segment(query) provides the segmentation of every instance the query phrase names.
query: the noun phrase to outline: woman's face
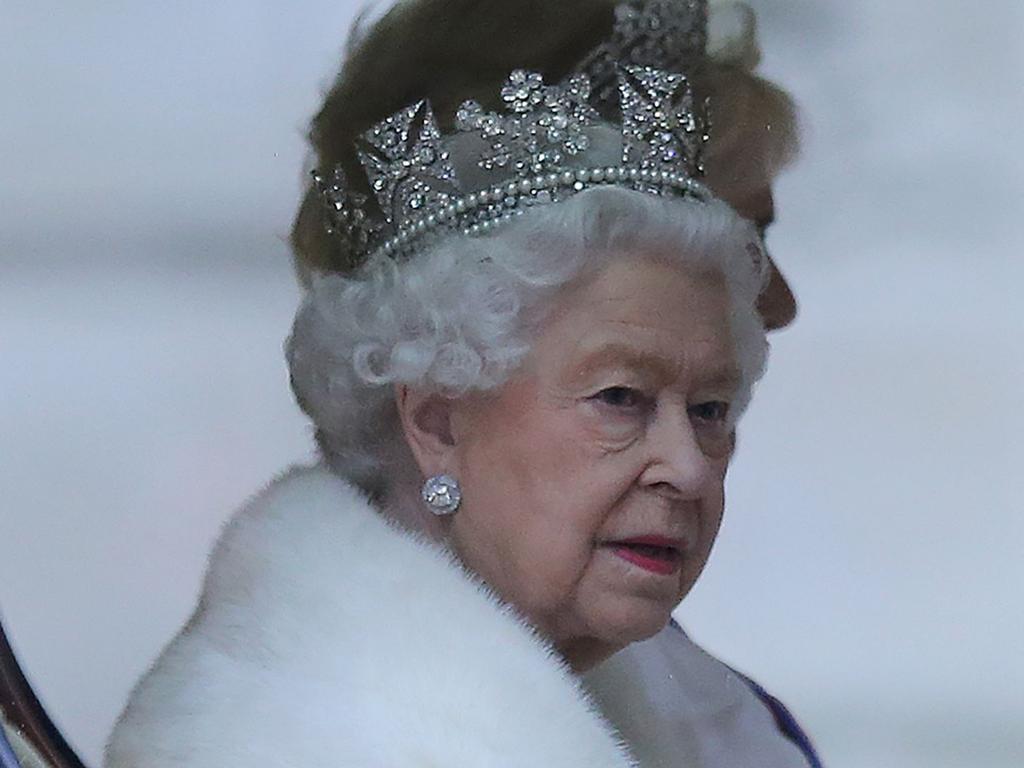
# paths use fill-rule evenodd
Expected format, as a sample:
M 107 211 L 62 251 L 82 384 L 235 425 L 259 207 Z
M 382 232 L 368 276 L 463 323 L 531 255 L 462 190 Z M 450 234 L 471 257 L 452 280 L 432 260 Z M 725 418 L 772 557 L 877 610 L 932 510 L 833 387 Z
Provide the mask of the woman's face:
M 564 292 L 521 371 L 496 393 L 459 400 L 451 417 L 452 451 L 446 470 L 460 480 L 463 505 L 450 521 L 449 537 L 461 559 L 556 644 L 568 658 L 601 657 L 660 630 L 703 570 L 722 518 L 724 480 L 734 438 L 725 418 L 737 383 L 725 285 L 719 277 L 693 275 L 677 266 L 647 258 L 618 259 L 592 280 Z

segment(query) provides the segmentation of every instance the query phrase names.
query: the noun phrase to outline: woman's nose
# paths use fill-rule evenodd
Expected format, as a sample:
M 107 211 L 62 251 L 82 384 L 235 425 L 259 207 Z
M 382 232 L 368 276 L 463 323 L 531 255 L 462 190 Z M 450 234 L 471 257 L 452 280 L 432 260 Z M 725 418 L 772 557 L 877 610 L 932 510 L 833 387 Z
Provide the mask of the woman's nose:
M 649 449 L 649 461 L 641 479 L 648 485 L 655 486 L 683 498 L 697 498 L 705 492 L 714 475 L 713 463 L 702 449 L 686 406 L 671 408 L 660 408 L 657 416 L 649 426 L 647 434 Z

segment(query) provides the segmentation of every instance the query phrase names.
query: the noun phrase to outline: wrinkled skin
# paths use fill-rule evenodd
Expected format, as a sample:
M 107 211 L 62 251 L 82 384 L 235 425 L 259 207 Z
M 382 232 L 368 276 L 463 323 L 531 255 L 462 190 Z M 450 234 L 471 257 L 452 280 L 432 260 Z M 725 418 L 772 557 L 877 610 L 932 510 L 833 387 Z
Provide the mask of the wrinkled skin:
M 576 670 L 587 669 L 631 642 L 649 637 L 663 628 L 704 567 L 720 525 L 724 502 L 723 486 L 734 440 L 726 413 L 737 384 L 727 291 L 720 277 L 693 274 L 679 266 L 638 254 L 624 254 L 593 278 L 564 292 L 556 301 L 524 366 L 498 392 L 450 400 L 400 386 L 397 399 L 407 440 L 424 476 L 445 473 L 458 477 L 464 496 L 459 512 L 444 520 L 444 536 L 463 562 L 553 642 Z M 684 540 L 680 566 L 671 574 L 657 574 L 625 560 L 613 542 L 647 533 Z

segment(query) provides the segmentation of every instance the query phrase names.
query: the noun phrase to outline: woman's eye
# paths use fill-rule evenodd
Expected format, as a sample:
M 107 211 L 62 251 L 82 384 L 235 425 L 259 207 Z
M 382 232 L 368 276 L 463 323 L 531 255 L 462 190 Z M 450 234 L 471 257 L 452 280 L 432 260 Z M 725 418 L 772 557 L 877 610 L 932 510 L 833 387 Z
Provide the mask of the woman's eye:
M 722 401 L 711 401 L 691 406 L 690 411 L 691 415 L 702 421 L 712 423 L 720 423 L 725 421 L 728 415 L 729 409 L 729 404 Z
M 605 404 L 618 408 L 633 408 L 639 406 L 642 401 L 642 395 L 639 391 L 629 387 L 619 386 L 607 388 L 598 392 L 595 398 Z

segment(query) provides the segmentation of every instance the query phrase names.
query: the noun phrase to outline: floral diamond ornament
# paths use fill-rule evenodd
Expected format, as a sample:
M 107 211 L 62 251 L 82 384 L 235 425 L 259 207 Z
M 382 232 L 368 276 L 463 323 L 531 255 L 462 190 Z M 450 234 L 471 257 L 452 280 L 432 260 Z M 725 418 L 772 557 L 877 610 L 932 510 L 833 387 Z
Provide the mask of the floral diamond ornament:
M 541 75 L 521 70 L 512 72 L 500 93 L 508 114 L 487 112 L 475 100 L 462 103 L 456 114 L 456 129 L 462 132 L 477 133 L 488 145 L 477 162 L 483 170 L 508 169 L 521 178 L 545 172 L 562 164 L 566 156 L 584 152 L 590 145 L 585 129 L 597 122 L 597 113 L 589 104 L 589 79 L 584 75 L 574 76 L 560 86 L 544 85 Z

